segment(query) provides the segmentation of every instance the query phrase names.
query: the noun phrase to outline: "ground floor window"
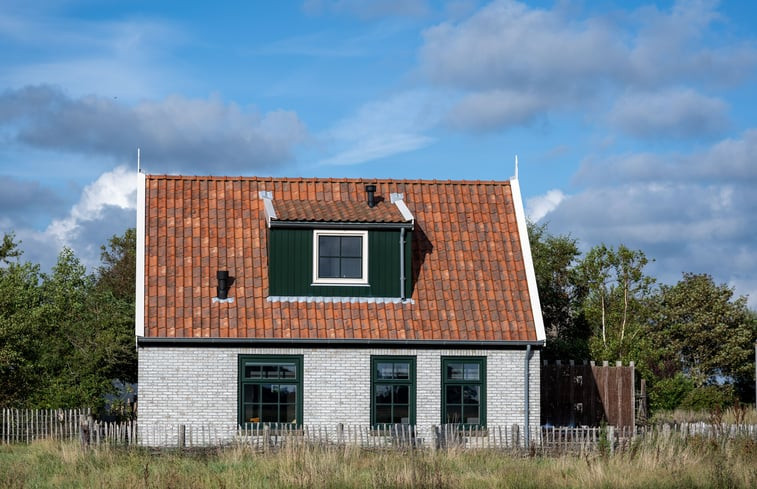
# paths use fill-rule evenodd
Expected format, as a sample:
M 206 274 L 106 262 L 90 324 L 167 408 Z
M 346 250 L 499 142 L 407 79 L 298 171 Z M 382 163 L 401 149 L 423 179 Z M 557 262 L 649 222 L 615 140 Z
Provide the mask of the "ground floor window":
M 239 421 L 242 425 L 259 423 L 276 424 L 302 424 L 302 356 L 298 355 L 272 356 L 264 355 L 239 355 Z
M 392 356 L 371 356 L 372 373 L 371 380 L 372 395 L 371 410 L 371 421 L 374 426 L 380 426 L 392 424 L 415 424 L 415 405 L 416 391 L 415 387 L 416 373 L 416 357 Z
M 486 362 L 485 357 L 442 357 L 442 424 L 458 424 L 462 426 L 485 426 L 486 373 Z

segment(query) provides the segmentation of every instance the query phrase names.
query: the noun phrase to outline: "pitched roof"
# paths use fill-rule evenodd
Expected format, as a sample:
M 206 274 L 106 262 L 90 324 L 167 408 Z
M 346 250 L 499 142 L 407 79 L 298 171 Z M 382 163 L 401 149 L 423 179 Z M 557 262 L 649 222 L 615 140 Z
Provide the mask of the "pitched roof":
M 292 201 L 274 199 L 274 205 L 276 213 L 276 219 L 280 221 L 342 222 L 375 223 L 401 223 L 406 221 L 396 206 L 385 201 L 378 202 L 373 208 L 369 207 L 364 200 L 359 202 L 349 201 L 331 202 L 300 200 Z
M 145 279 L 144 336 L 156 338 L 251 338 L 282 339 L 536 341 L 538 337 L 528 286 L 525 262 L 510 182 L 331 179 L 296 179 L 241 177 L 145 176 Z M 411 301 L 268 300 L 267 229 L 261 191 L 272 192 L 277 213 L 298 219 L 324 215 L 331 219 L 369 219 L 404 220 L 386 200 L 366 213 L 364 184 L 377 184 L 377 197 L 403 192 L 405 203 L 416 219 L 413 235 L 413 274 L 415 278 Z M 233 303 L 212 303 L 216 285 L 215 272 L 220 269 L 229 270 L 236 279 L 230 292 Z

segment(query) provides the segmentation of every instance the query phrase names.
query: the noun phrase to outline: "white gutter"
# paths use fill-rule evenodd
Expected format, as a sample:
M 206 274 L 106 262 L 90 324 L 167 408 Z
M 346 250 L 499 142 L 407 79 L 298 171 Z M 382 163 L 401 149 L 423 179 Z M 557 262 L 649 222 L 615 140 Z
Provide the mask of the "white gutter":
M 135 312 L 135 334 L 137 338 L 144 336 L 145 300 L 145 213 L 146 183 L 145 174 L 139 171 L 137 175 L 137 198 L 136 241 L 136 289 Z
M 537 286 L 535 273 L 531 251 L 528 236 L 528 232 L 524 209 L 518 179 L 514 177 L 510 179 L 510 184 L 520 241 L 531 305 L 537 337 L 537 341 L 546 341 L 546 337 Z

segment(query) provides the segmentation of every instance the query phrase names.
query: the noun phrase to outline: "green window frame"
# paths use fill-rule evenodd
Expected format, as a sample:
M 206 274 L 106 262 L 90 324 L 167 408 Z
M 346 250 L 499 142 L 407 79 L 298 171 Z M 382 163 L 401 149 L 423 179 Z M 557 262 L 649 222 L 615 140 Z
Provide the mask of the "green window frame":
M 442 384 L 442 424 L 456 424 L 462 427 L 484 427 L 486 423 L 486 357 L 471 357 L 455 356 L 453 357 L 442 357 L 442 370 L 441 374 Z
M 397 424 L 404 424 L 415 425 L 416 421 L 416 358 L 412 356 L 371 356 L 371 424 L 375 427 L 382 427 Z
M 238 419 L 241 426 L 264 424 L 275 426 L 302 424 L 303 374 L 303 355 L 240 355 L 238 362 Z

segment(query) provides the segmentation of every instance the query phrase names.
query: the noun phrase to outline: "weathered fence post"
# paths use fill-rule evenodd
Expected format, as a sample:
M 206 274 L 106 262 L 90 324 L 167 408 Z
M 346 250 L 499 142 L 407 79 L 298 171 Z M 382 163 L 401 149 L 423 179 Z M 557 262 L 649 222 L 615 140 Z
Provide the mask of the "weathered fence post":
M 88 418 L 83 415 L 80 415 L 80 439 L 81 447 L 85 449 L 89 447 L 91 439 L 91 426 Z
M 178 427 L 178 448 L 181 449 L 185 448 L 186 444 L 186 425 L 182 424 L 181 423 Z
M 520 448 L 520 434 L 519 425 L 515 424 L 513 424 L 512 429 L 513 448 L 518 449 Z

